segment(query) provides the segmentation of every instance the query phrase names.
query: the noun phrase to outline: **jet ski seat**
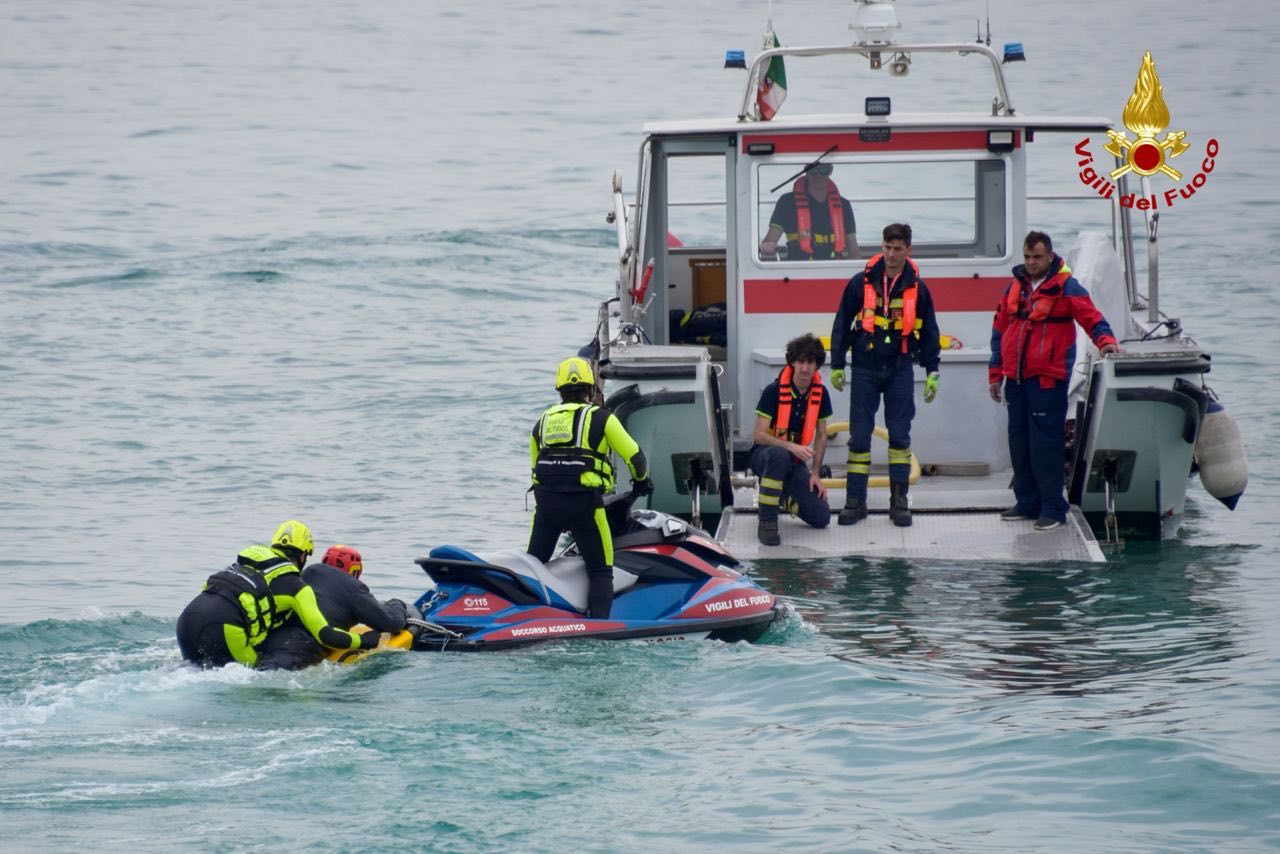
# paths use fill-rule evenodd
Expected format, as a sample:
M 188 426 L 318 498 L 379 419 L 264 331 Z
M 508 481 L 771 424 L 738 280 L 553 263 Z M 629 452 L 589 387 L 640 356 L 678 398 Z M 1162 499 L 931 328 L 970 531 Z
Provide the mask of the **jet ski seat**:
M 477 560 L 506 568 L 526 581 L 527 585 L 535 591 L 541 591 L 541 597 L 546 604 L 556 607 L 569 607 L 580 612 L 586 613 L 588 581 L 584 561 L 578 556 L 568 556 L 556 558 L 545 565 L 526 552 L 518 550 L 478 553 L 472 556 Z M 614 595 L 636 584 L 637 575 L 615 566 L 613 570 Z

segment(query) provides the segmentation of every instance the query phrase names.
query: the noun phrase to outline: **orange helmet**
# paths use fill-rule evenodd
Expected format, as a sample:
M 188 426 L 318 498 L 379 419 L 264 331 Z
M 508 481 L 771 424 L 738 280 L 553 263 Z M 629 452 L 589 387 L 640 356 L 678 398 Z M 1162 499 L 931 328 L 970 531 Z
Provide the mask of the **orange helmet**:
M 357 578 L 361 576 L 363 567 L 361 554 L 358 550 L 352 547 L 340 544 L 332 546 L 325 552 L 322 563 L 344 571 Z

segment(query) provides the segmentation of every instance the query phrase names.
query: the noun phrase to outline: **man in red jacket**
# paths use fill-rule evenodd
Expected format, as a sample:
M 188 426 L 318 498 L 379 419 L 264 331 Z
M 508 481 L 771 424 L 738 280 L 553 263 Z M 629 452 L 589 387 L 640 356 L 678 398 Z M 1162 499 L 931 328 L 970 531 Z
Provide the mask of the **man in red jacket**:
M 1007 286 L 994 315 L 989 368 L 989 389 L 992 399 L 1000 403 L 1002 385 L 1008 406 L 1008 437 L 1013 470 L 1014 507 L 1000 514 L 1005 521 L 1035 520 L 1034 530 L 1046 531 L 1062 526 L 1069 506 L 1064 497 L 1064 458 L 1068 379 L 1075 360 L 1076 322 L 1085 330 L 1103 355 L 1119 351 L 1117 341 L 1108 323 L 1061 257 L 1053 253 L 1051 237 L 1040 231 L 1030 231 L 1024 242 L 1024 264 L 1013 268 L 1014 280 Z

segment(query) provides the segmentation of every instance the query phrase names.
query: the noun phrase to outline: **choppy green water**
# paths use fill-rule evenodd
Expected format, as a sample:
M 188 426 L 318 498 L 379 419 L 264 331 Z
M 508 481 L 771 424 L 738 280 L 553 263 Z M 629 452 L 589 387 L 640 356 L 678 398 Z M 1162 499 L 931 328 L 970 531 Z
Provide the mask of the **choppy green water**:
M 659 4 L 653 8 L 525 6 L 319 8 L 288 2 L 237 10 L 17 2 L 0 11 L 0 482 L 0 830 L 10 846 L 43 850 L 670 850 L 1244 851 L 1280 847 L 1280 595 L 1276 580 L 1276 393 L 1268 331 L 1280 323 L 1270 285 L 1280 227 L 1269 185 L 1275 62 L 1260 29 L 1198 5 L 992 3 L 997 35 L 1025 42 L 1030 62 L 1010 72 L 1027 108 L 1113 114 L 1125 103 L 1141 49 L 1155 51 L 1175 121 L 1222 138 L 1221 168 L 1190 212 L 1161 222 L 1166 307 L 1215 353 L 1211 381 L 1245 430 L 1253 477 L 1240 509 L 1230 515 L 1194 485 L 1181 538 L 1164 546 L 1135 545 L 1103 567 L 839 561 L 759 564 L 754 577 L 789 601 L 790 613 L 759 645 L 557 643 L 498 655 L 408 654 L 294 674 L 180 668 L 172 622 L 207 574 L 290 515 L 306 519 L 321 541 L 358 544 L 378 594 L 414 598 L 425 582 L 411 560 L 439 542 L 517 544 L 525 534 L 526 428 L 547 400 L 550 367 L 589 337 L 597 303 L 611 291 L 613 234 L 602 225 L 609 170 L 633 168 L 641 118 L 729 113 L 741 80 L 718 68 L 723 47 L 753 47 L 764 12 L 754 4 Z M 775 2 L 774 23 L 789 44 L 826 41 L 827 4 Z M 969 30 L 969 12 L 936 1 L 901 7 L 920 37 L 948 41 Z M 1267 20 L 1269 6 L 1244 3 L 1237 18 Z M 1088 39 L 1065 39 L 1086 20 Z
M 635 850 L 774 849 L 781 844 L 821 850 L 1218 850 L 1275 845 L 1279 786 L 1264 721 L 1277 702 L 1276 686 L 1253 675 L 1274 666 L 1251 642 L 1260 629 L 1247 603 L 1249 549 L 1176 548 L 1181 565 L 1172 569 L 1166 555 L 1140 557 L 1106 570 L 905 565 L 898 562 L 759 567 L 761 580 L 791 597 L 795 610 L 758 645 L 564 643 L 499 654 L 388 654 L 348 669 L 326 666 L 302 673 L 198 672 L 179 666 L 168 621 L 136 614 L 84 620 L 48 620 L 3 631 L 3 777 L 0 799 L 10 829 L 69 850 L 91 838 L 111 849 L 165 850 L 173 837 L 197 847 L 252 849 L 308 845 L 324 849 L 558 850 L 571 846 Z

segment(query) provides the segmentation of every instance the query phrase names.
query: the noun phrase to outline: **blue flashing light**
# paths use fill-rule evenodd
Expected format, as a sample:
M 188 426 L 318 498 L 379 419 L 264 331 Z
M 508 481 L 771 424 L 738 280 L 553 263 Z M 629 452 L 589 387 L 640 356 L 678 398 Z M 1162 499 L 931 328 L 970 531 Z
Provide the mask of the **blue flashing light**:
M 724 68 L 731 68 L 746 69 L 745 54 L 744 50 L 726 50 Z
M 1003 50 L 1003 63 L 1026 60 L 1023 45 L 1021 42 L 1005 43 Z

